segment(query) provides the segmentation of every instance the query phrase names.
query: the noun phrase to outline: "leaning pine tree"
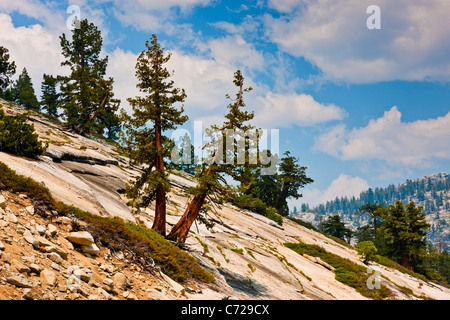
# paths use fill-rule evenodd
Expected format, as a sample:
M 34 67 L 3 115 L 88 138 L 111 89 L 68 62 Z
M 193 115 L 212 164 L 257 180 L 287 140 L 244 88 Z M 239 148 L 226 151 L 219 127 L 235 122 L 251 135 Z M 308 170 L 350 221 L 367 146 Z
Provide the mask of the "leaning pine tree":
M 138 58 L 136 66 L 136 76 L 139 81 L 136 87 L 145 95 L 127 99 L 133 110 L 131 117 L 122 110 L 122 115 L 124 131 L 121 136 L 130 159 L 133 164 L 143 165 L 143 171 L 140 177 L 127 185 L 127 196 L 132 199 L 131 203 L 136 210 L 148 207 L 155 199 L 155 218 L 152 229 L 165 236 L 166 232 L 166 194 L 170 189 L 168 178 L 169 170 L 165 164 L 165 158 L 170 157 L 173 144 L 169 138 L 163 135 L 164 131 L 174 129 L 188 120 L 183 108 L 176 108 L 174 104 L 184 102 L 186 97 L 184 89 L 174 88 L 174 82 L 168 79 L 173 75 L 164 66 L 170 59 L 170 53 L 164 56 L 164 50 L 158 42 L 157 36 L 153 35 L 150 42 L 146 42 L 146 50 L 142 51 Z
M 255 128 L 245 123 L 254 118 L 254 113 L 241 110 L 245 105 L 243 99 L 243 93 L 253 90 L 249 88 L 244 89 L 243 85 L 244 79 L 239 69 L 234 76 L 234 83 L 239 89 L 235 100 L 228 105 L 229 112 L 225 116 L 227 120 L 222 127 L 212 126 L 212 131 L 219 132 L 219 135 L 209 146 L 210 151 L 213 145 L 211 157 L 207 163 L 203 163 L 196 176 L 199 182 L 197 186 L 191 190 L 193 198 L 187 207 L 183 215 L 178 222 L 172 229 L 167 238 L 180 243 L 184 243 L 191 227 L 198 216 L 209 195 L 222 194 L 230 190 L 226 183 L 224 175 L 232 176 L 236 173 L 234 159 L 231 165 L 228 160 L 224 165 L 223 160 L 228 155 L 235 155 L 236 147 L 235 143 L 231 146 L 231 150 L 224 150 L 225 142 L 227 135 L 236 134 L 235 132 L 247 132 Z

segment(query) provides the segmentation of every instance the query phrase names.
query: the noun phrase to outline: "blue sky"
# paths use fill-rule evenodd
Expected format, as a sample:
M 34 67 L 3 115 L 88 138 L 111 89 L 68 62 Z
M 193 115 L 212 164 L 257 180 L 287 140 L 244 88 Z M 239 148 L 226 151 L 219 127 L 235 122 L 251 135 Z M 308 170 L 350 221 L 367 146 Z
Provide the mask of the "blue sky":
M 280 152 L 290 150 L 308 168 L 306 173 L 316 181 L 303 190 L 304 198 L 290 202 L 292 206 L 306 202 L 312 205 L 344 195 L 358 195 L 361 190 L 394 184 L 437 172 L 449 172 L 450 146 L 450 25 L 447 21 L 450 14 L 450 2 L 445 0 L 314 0 L 280 0 L 230 1 L 208 0 L 127 1 L 111 0 L 78 1 L 0 0 L 0 44 L 8 48 L 20 71 L 25 66 L 31 74 L 38 96 L 43 72 L 55 75 L 68 72 L 60 66 L 61 56 L 58 37 L 63 33 L 69 34 L 66 24 L 69 5 L 78 5 L 82 19 L 87 18 L 100 28 L 104 37 L 104 54 L 109 56 L 108 74 L 115 78 L 115 92 L 125 110 L 130 110 L 125 99 L 136 95 L 134 68 L 137 56 L 152 33 L 156 33 L 166 50 L 173 54 L 169 67 L 175 71 L 174 78 L 176 85 L 186 90 L 188 96 L 184 107 L 191 119 L 186 128 L 191 130 L 193 121 L 202 120 L 206 124 L 221 121 L 227 105 L 225 94 L 235 95 L 232 80 L 234 71 L 241 68 L 247 83 L 255 89 L 246 96 L 246 105 L 256 113 L 255 122 L 261 128 L 280 130 Z M 367 13 L 368 6 L 374 4 L 380 8 L 381 29 L 368 30 L 366 23 L 372 12 Z

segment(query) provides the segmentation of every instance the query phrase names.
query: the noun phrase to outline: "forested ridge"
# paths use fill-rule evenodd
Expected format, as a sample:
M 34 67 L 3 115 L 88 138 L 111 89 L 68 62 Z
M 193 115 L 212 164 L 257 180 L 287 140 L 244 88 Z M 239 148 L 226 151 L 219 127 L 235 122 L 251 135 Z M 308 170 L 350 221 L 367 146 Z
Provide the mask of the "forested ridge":
M 405 203 L 412 201 L 417 205 L 423 207 L 423 211 L 427 216 L 427 220 L 431 225 L 427 235 L 429 242 L 436 243 L 440 241 L 450 244 L 449 225 L 450 199 L 450 175 L 446 173 L 437 173 L 413 180 L 408 180 L 404 183 L 396 186 L 391 184 L 384 188 L 371 188 L 360 193 L 359 197 L 338 197 L 334 200 L 319 205 L 315 207 L 311 208 L 306 204 L 302 204 L 300 208 L 293 208 L 291 215 L 300 217 L 315 225 L 317 225 L 329 216 L 338 214 L 347 225 L 353 229 L 363 226 L 368 222 L 366 217 L 358 214 L 359 208 L 368 203 L 381 203 L 385 205 L 394 204 L 397 199 Z

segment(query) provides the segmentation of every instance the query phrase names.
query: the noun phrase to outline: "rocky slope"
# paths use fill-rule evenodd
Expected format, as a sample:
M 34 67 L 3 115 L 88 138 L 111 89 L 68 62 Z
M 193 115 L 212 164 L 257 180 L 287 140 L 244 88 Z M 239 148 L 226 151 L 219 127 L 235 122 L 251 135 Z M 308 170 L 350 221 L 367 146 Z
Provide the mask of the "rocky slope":
M 235 208 L 227 203 L 208 214 L 208 219 L 215 224 L 210 230 L 200 223 L 194 225 L 186 243 L 186 250 L 200 261 L 203 266 L 215 275 L 216 280 L 213 284 L 191 283 L 180 286 L 159 271 L 148 272 L 129 262 L 124 252 L 113 256 L 107 248 L 99 248 L 99 252 L 87 253 L 70 238 L 71 221 L 60 216 L 52 221 L 32 214 L 31 199 L 4 191 L 4 207 L 0 212 L 0 299 L 168 299 L 367 299 L 354 289 L 336 280 L 332 267 L 319 259 L 305 255 L 300 255 L 282 244 L 288 242 L 314 244 L 366 268 L 354 250 L 293 222 L 285 219 L 282 227 L 262 216 Z M 0 160 L 21 175 L 28 176 L 45 185 L 56 199 L 98 215 L 117 216 L 132 222 L 140 221 L 150 228 L 154 212 L 152 207 L 138 215 L 133 215 L 122 192 L 127 181 L 139 173 L 138 168 L 133 167 L 109 145 L 66 132 L 38 115 L 34 115 L 30 118 L 42 140 L 47 140 L 50 145 L 45 155 L 34 161 L 0 152 Z M 450 289 L 420 280 L 397 270 L 374 264 L 382 272 L 381 282 L 392 291 L 392 299 L 417 299 L 426 297 L 434 299 L 450 299 Z M 168 206 L 168 229 L 178 221 L 188 201 L 186 189 L 196 184 L 191 177 L 181 174 L 171 176 L 173 187 Z M 18 108 L 0 100 L 9 112 L 21 112 Z M 78 286 L 73 287 L 71 282 L 76 282 Z

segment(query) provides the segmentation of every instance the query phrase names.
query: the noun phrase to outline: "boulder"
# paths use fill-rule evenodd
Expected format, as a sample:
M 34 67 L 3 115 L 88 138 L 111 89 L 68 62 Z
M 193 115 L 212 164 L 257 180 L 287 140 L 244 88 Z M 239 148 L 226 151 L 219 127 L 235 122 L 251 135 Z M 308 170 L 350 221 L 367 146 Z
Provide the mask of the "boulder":
M 88 246 L 92 244 L 94 244 L 94 240 L 92 236 L 89 232 L 83 231 L 79 231 L 81 232 L 71 232 L 67 237 L 68 240 L 76 244 Z
M 95 244 L 91 244 L 89 245 L 83 245 L 81 248 L 84 253 L 87 253 L 92 255 L 96 255 L 100 254 L 101 251 L 99 247 Z
M 29 214 L 34 215 L 35 212 L 34 207 L 35 206 L 28 206 L 25 208 L 26 210 Z
M 56 286 L 57 281 L 56 274 L 52 271 L 48 269 L 44 269 L 40 274 L 42 282 L 42 284 L 47 286 L 52 287 Z
M 63 259 L 60 255 L 55 252 L 50 252 L 52 253 L 47 254 L 47 257 L 52 261 L 58 264 L 62 263 Z
M 6 203 L 6 198 L 2 195 L 0 193 L 0 209 L 1 207 L 4 211 L 6 209 L 7 201 Z
M 8 277 L 7 276 L 6 281 L 9 283 L 15 286 L 23 288 L 30 288 L 34 287 L 34 283 L 26 277 L 22 275 L 12 275 Z
M 58 229 L 52 224 L 48 224 L 47 228 L 48 230 L 48 231 L 52 237 L 57 235 L 58 231 Z
M 18 223 L 18 218 L 12 213 L 10 213 L 6 215 L 5 218 L 6 221 L 10 222 L 15 224 Z
M 121 290 L 125 290 L 129 285 L 129 281 L 127 277 L 127 276 L 122 273 L 118 272 L 113 276 L 114 282 L 117 288 Z

